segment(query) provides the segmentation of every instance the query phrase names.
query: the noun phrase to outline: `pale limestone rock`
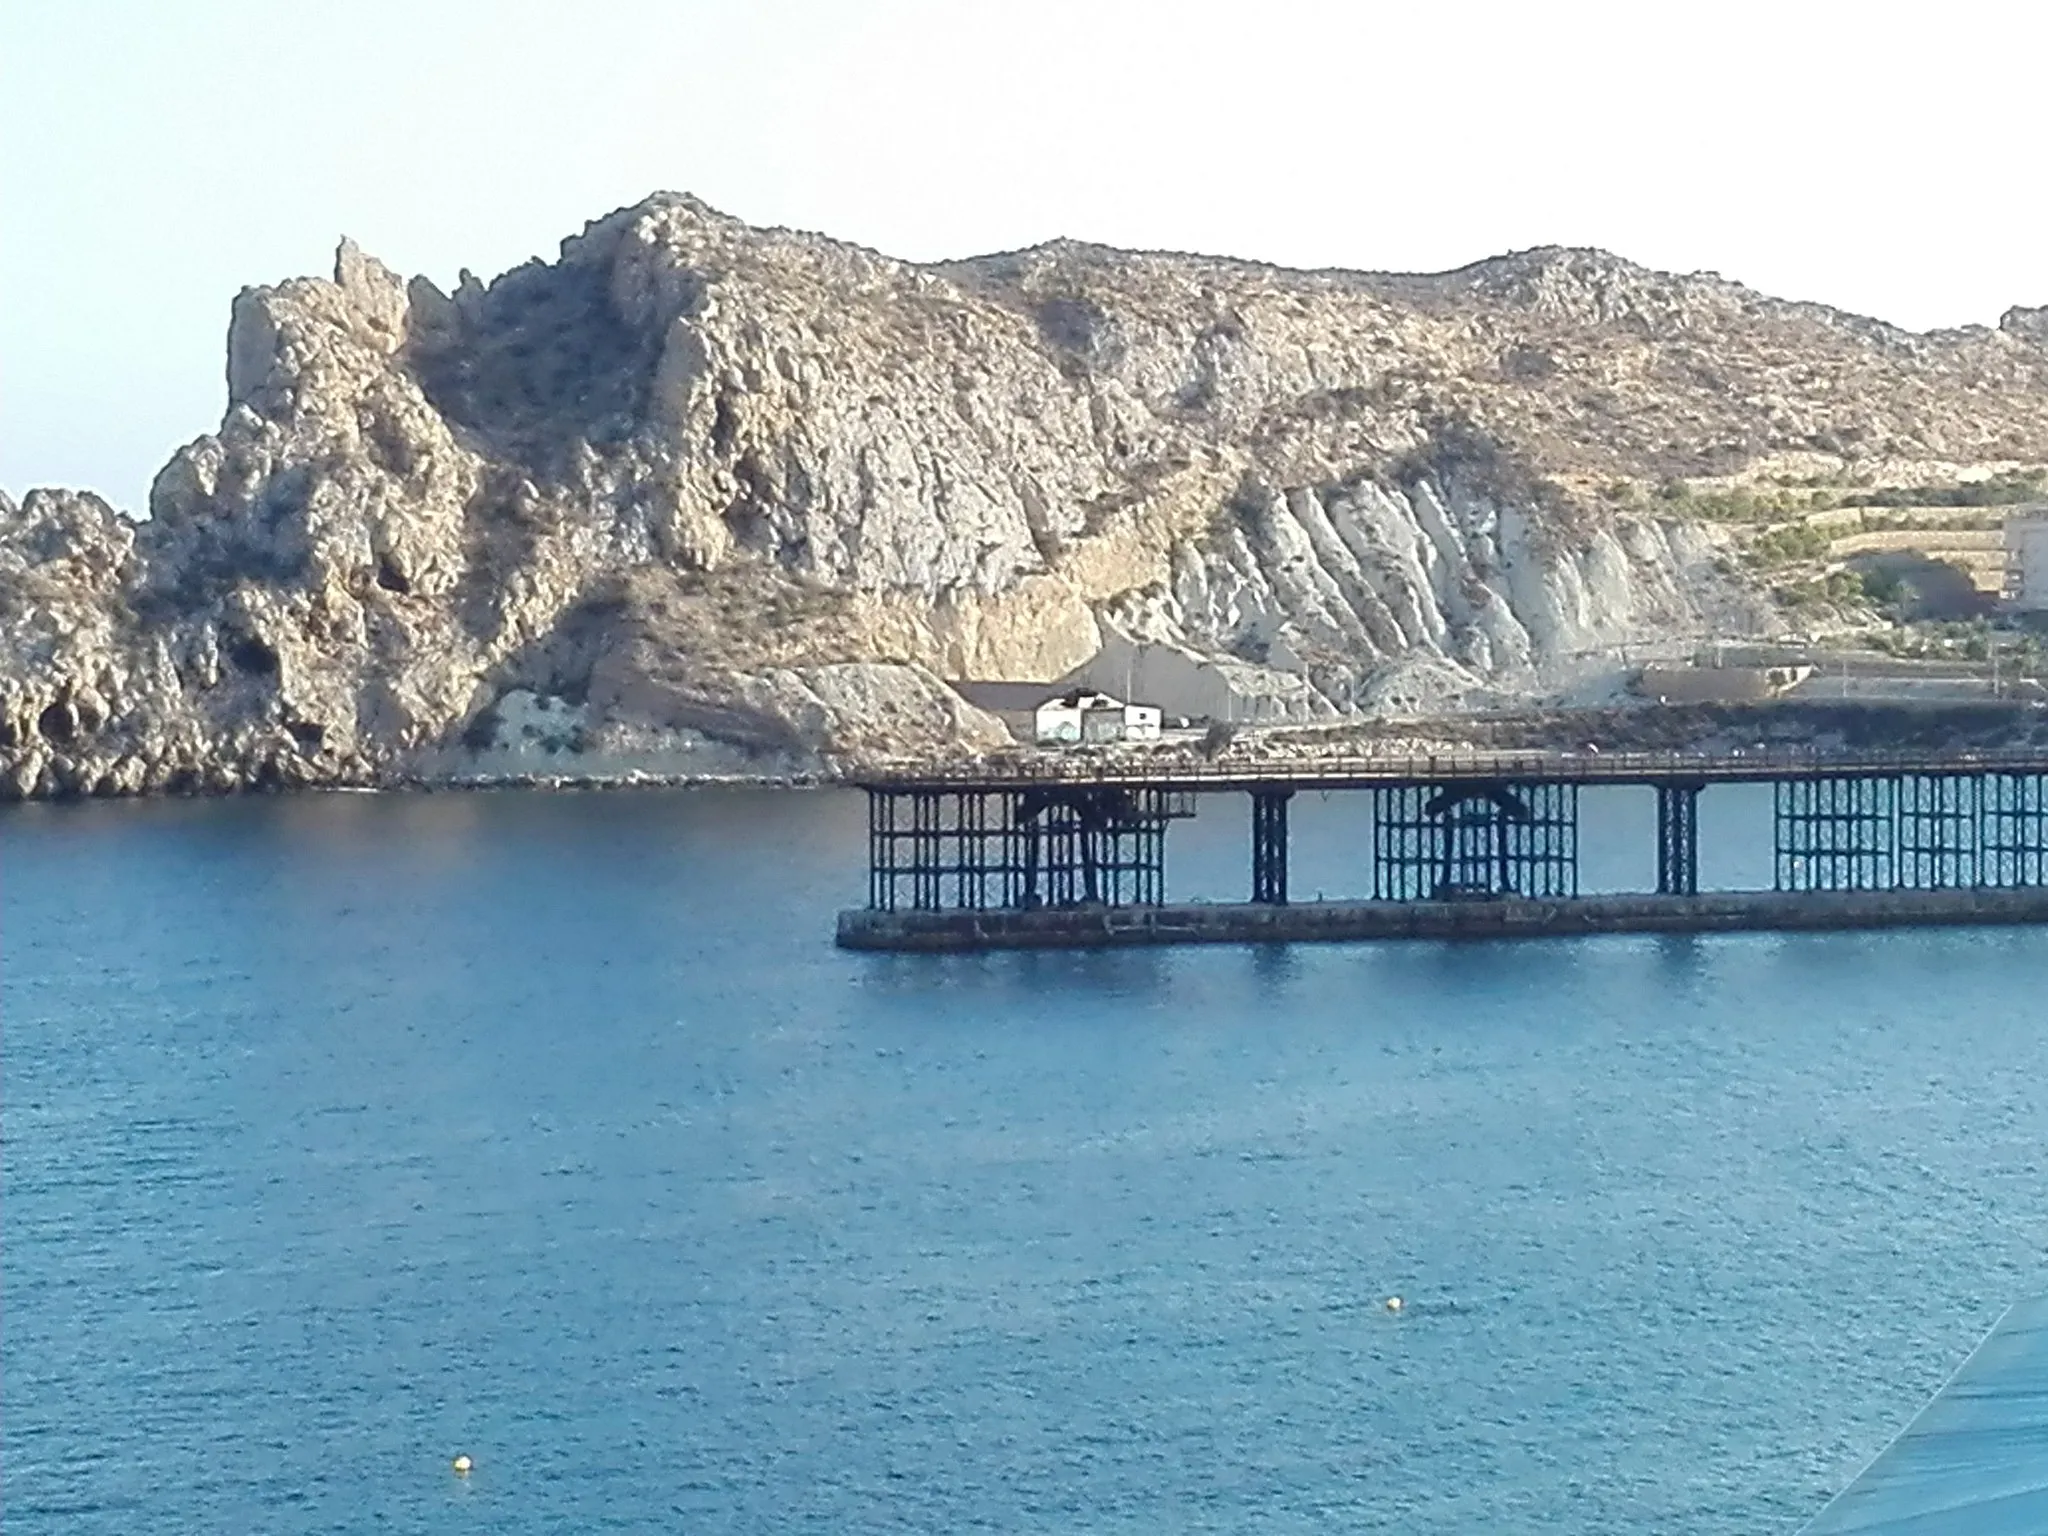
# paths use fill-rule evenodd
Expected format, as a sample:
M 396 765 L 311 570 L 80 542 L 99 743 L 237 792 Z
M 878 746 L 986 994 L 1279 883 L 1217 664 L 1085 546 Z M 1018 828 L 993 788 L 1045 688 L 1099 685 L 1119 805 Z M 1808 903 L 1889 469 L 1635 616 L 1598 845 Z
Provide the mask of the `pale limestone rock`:
M 1778 304 L 1715 278 L 1653 274 L 1597 252 L 1527 252 L 1432 277 L 1307 272 L 1071 244 L 924 268 L 807 234 L 751 228 L 685 196 L 661 195 L 592 223 L 548 262 L 442 293 L 343 242 L 331 276 L 245 291 L 233 302 L 222 426 L 172 455 L 138 524 L 86 496 L 47 491 L 0 503 L 0 795 L 94 793 L 475 777 L 817 772 L 890 756 L 989 750 L 1005 735 L 941 684 L 943 676 L 1085 677 L 1183 713 L 1294 721 L 1513 701 L 1557 690 L 1597 654 L 1767 627 L 1767 609 L 1719 573 L 1721 547 L 1707 530 L 1608 508 L 1583 489 L 1598 482 L 1872 466 L 1901 485 L 2048 459 L 2048 362 L 2037 311 L 2013 310 L 1998 329 L 1915 336 L 1813 306 Z
M 2008 335 L 2038 347 L 2048 348 L 2048 306 L 2032 308 L 2014 306 L 2001 317 L 1999 329 Z

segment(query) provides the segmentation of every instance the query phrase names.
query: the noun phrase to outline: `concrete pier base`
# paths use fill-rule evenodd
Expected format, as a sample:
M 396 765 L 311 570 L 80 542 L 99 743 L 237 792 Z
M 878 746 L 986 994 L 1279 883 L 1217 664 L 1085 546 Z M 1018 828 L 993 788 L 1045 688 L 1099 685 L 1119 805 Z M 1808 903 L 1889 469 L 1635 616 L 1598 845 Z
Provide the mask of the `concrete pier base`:
M 1800 931 L 1897 927 L 2048 923 L 2048 889 L 1961 889 L 1920 891 L 1724 892 L 1688 895 L 1623 894 L 1538 899 L 1326 902 L 1292 905 L 1249 903 L 972 911 L 842 911 L 836 940 L 850 949 L 932 952 L 1024 948 L 1211 943 L 1313 942 L 1402 938 L 1504 938 L 1626 932 Z

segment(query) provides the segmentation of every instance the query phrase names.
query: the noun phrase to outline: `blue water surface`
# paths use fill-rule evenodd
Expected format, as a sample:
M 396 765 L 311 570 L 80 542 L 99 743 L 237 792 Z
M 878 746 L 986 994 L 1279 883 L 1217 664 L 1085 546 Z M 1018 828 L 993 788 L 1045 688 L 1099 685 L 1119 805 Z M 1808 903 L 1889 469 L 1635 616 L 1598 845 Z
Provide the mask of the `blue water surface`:
M 13 808 L 0 818 L 0 1346 L 0 1519 L 15 1533 L 330 1532 L 1791 1532 L 1890 1437 L 2012 1299 L 2044 1287 L 2048 934 L 2027 930 L 897 957 L 836 952 L 831 917 L 862 893 L 863 806 L 843 793 L 701 791 L 294 798 Z M 1220 800 L 1173 834 L 1177 892 L 1234 896 L 1244 876 L 1243 808 Z M 1365 851 L 1343 805 L 1298 802 L 1296 892 L 1341 891 Z M 1588 817 L 1589 887 L 1641 883 L 1648 809 L 1620 798 Z

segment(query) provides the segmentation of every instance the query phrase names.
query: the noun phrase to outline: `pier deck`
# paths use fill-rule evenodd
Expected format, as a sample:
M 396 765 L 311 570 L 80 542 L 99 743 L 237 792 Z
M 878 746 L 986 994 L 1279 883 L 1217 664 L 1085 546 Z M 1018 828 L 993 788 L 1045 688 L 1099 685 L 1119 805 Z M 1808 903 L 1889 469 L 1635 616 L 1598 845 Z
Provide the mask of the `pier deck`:
M 1776 747 L 1710 752 L 1501 751 L 1420 755 L 1306 756 L 1273 760 L 1225 757 L 1212 760 L 1174 753 L 1072 749 L 954 764 L 903 763 L 868 773 L 858 781 L 862 788 L 897 792 L 1059 786 L 1140 787 L 1190 793 L 1271 788 L 1299 791 L 1357 789 L 1394 785 L 1472 781 L 1647 786 L 1690 783 L 1754 783 L 1899 774 L 2048 773 L 2048 749 L 1861 751 Z

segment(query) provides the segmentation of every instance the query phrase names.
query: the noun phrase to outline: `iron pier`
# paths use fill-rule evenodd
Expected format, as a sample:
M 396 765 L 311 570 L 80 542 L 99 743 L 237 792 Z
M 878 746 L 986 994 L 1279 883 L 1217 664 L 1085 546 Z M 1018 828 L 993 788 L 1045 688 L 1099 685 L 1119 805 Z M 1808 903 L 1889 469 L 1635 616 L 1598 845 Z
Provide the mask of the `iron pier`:
M 941 768 L 908 767 L 869 777 L 869 904 L 841 917 L 839 940 L 850 947 L 924 949 L 1076 944 L 1748 927 L 1841 927 L 1908 922 L 2048 922 L 2048 752 L 1885 755 L 1778 751 L 1711 755 L 1526 753 L 1399 759 L 1313 759 L 1264 764 L 1081 753 Z M 1309 791 L 1360 793 L 1371 800 L 1371 843 L 1361 899 L 1296 906 L 1289 901 L 1290 800 Z M 1644 786 L 1656 792 L 1656 891 L 1585 897 L 1579 891 L 1580 790 L 1600 786 Z M 1239 795 L 1249 802 L 1250 881 L 1245 902 L 1169 906 L 1166 879 L 1167 830 L 1206 798 Z M 1711 785 L 1771 785 L 1774 887 L 1756 892 L 1701 892 L 1699 800 Z

